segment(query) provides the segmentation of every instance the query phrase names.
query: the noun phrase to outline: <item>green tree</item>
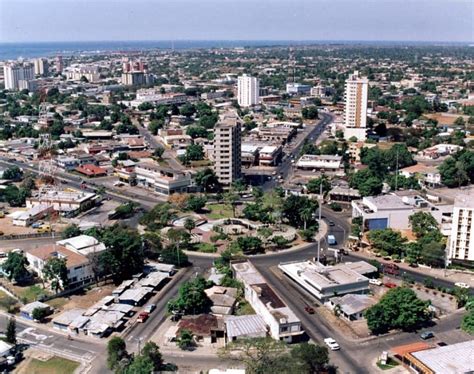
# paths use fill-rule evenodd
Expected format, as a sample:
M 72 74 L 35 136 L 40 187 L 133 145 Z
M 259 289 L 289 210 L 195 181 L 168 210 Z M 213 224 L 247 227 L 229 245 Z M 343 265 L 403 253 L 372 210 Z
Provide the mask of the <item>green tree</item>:
M 122 374 L 151 374 L 155 371 L 153 363 L 149 357 L 143 355 L 139 355 L 134 357 L 130 364 L 122 370 L 118 369 L 116 372 Z
M 36 321 L 43 322 L 46 317 L 47 315 L 48 317 L 49 312 L 47 308 L 35 308 L 32 313 L 32 318 Z
M 118 225 L 114 225 L 103 230 L 99 238 L 105 245 L 108 250 L 100 253 L 99 258 L 100 269 L 102 274 L 111 274 L 116 283 L 129 278 L 143 270 L 144 260 L 144 255 L 141 237 L 137 230 Z
M 165 150 L 163 149 L 165 148 L 160 147 L 156 147 L 153 152 L 153 157 L 158 158 L 156 159 L 161 159 L 163 155 Z
M 196 226 L 195 222 L 192 218 L 188 217 L 185 221 L 184 223 L 184 227 L 190 234 L 192 231 Z
M 16 321 L 14 317 L 8 319 L 8 323 L 6 332 L 5 336 L 6 335 L 5 339 L 7 343 L 13 344 L 15 345 L 17 341 L 16 336 Z
M 191 117 L 196 111 L 196 110 L 193 104 L 189 103 L 185 103 L 187 104 L 182 105 L 179 110 L 180 114 L 187 117 Z
M 369 328 L 373 334 L 379 334 L 387 332 L 391 329 L 400 329 L 406 331 L 412 331 L 421 327 L 431 320 L 431 315 L 428 310 L 429 302 L 418 299 L 415 293 L 412 289 L 403 287 L 399 287 L 391 289 L 381 298 L 379 302 L 371 307 L 365 313 L 365 317 Z
M 199 138 L 206 138 L 208 134 L 208 133 L 207 129 L 201 126 L 188 126 L 186 130 L 186 134 L 190 136 L 194 139 Z
M 440 268 L 444 266 L 445 262 L 445 244 L 436 241 L 432 241 L 422 245 L 421 249 L 420 258 L 421 262 L 427 265 Z
M 378 195 L 382 192 L 383 186 L 383 182 L 379 179 L 376 177 L 370 177 L 359 185 L 358 188 L 359 192 L 361 196 L 373 196 Z
M 263 244 L 260 238 L 251 236 L 242 236 L 237 238 L 237 240 L 232 243 L 232 247 L 237 250 L 235 251 L 240 251 L 246 255 L 261 253 L 263 252 Z
M 298 345 L 291 349 L 291 355 L 298 362 L 301 373 L 318 373 L 322 372 L 326 370 L 329 363 L 329 355 L 328 350 L 326 347 L 308 343 L 303 343 Z
M 43 275 L 46 280 L 51 282 L 51 287 L 55 292 L 59 292 L 61 289 L 65 289 L 68 285 L 68 275 L 67 262 L 66 258 L 50 257 L 46 262 L 43 268 Z
M 10 167 L 3 172 L 3 179 L 12 180 L 19 180 L 22 178 L 23 174 L 23 173 L 20 168 L 16 166 L 11 166 L 13 167 Z
M 195 176 L 195 181 L 198 186 L 204 189 L 205 192 L 217 192 L 221 190 L 221 186 L 216 175 L 212 169 L 207 168 L 197 172 Z
M 438 230 L 438 224 L 434 217 L 428 212 L 418 211 L 409 217 L 409 221 L 413 232 L 417 238 L 424 236 L 430 232 L 434 230 Z
M 202 210 L 205 206 L 207 202 L 207 200 L 205 196 L 191 195 L 188 199 L 186 203 L 186 209 L 189 210 L 196 212 L 201 212 Z
M 212 282 L 208 282 L 203 277 L 199 276 L 194 279 L 186 282 L 179 287 L 178 296 L 174 299 L 170 300 L 168 304 L 168 312 L 177 312 L 185 314 L 192 314 L 194 315 L 204 313 L 208 311 L 212 303 L 205 293 L 205 289 L 206 289 L 212 286 Z
M 186 329 L 184 329 L 180 331 L 178 339 L 178 345 L 180 349 L 185 350 L 189 350 L 193 348 L 196 344 L 195 344 L 192 332 Z
M 302 114 L 303 118 L 308 119 L 317 119 L 319 118 L 318 113 L 318 108 L 315 106 L 307 106 L 309 107 L 304 107 L 302 110 Z
M 290 225 L 297 228 L 301 228 L 309 226 L 312 226 L 316 224 L 315 217 L 318 207 L 318 201 L 312 200 L 305 196 L 289 195 L 291 196 L 287 197 L 283 203 L 282 212 L 283 217 L 287 220 Z
M 390 255 L 396 255 L 401 256 L 406 238 L 402 237 L 400 233 L 389 228 L 383 229 L 371 230 L 368 235 L 368 238 L 374 249 L 379 252 L 384 252 Z
M 162 355 L 157 344 L 151 341 L 150 341 L 146 343 L 145 344 L 141 352 L 142 356 L 147 357 L 153 364 L 153 370 L 155 371 L 159 371 L 163 364 L 163 360 Z
M 331 184 L 327 177 L 325 176 L 324 176 L 317 178 L 310 179 L 306 186 L 309 193 L 319 194 L 321 186 L 322 183 L 322 188 L 323 194 L 327 194 L 331 189 Z
M 81 235 L 81 231 L 77 225 L 75 224 L 71 224 L 66 227 L 62 234 L 62 238 L 65 239 L 66 239 L 74 237 Z
M 8 255 L 7 259 L 2 266 L 4 272 L 6 273 L 9 280 L 14 280 L 17 282 L 19 282 L 26 278 L 29 274 L 27 267 L 29 263 L 27 259 L 23 253 L 15 251 L 10 251 Z
M 195 161 L 202 160 L 204 157 L 204 153 L 202 145 L 192 144 L 188 146 L 186 150 L 185 159 L 191 161 Z
M 107 365 L 110 370 L 115 370 L 118 366 L 120 361 L 124 358 L 128 356 L 126 349 L 126 343 L 122 338 L 118 337 L 112 337 L 109 341 L 107 345 L 107 354 L 108 352 L 107 361 Z

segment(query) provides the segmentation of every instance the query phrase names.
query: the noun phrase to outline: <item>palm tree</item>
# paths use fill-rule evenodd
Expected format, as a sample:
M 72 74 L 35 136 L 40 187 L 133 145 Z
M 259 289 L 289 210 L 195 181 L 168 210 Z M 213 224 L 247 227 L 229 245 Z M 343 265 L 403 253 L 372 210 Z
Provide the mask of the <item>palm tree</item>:
M 308 229 L 307 228 L 307 222 L 312 219 L 313 214 L 313 210 L 311 206 L 308 206 L 301 210 L 300 215 L 304 222 L 304 230 Z

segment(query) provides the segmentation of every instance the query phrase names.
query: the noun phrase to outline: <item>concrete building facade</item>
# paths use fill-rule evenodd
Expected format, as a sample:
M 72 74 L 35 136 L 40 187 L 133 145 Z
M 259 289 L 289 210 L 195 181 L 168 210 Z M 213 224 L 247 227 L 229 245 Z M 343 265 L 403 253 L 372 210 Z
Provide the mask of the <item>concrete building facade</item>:
M 366 140 L 367 111 L 368 89 L 368 79 L 360 76 L 358 71 L 356 71 L 350 75 L 345 84 L 345 130 L 344 135 L 346 139 L 353 137 L 355 137 L 359 140 Z
M 238 77 L 238 104 L 243 107 L 248 107 L 259 104 L 259 82 L 258 78 L 249 76 L 244 74 L 243 76 Z
M 230 185 L 232 182 L 241 178 L 241 123 L 235 114 L 225 114 L 216 125 L 214 129 L 214 170 L 220 183 L 224 185 Z
M 449 261 L 474 261 L 474 222 L 473 218 L 474 214 L 474 194 L 469 193 L 459 195 L 455 200 L 453 211 L 449 250 Z

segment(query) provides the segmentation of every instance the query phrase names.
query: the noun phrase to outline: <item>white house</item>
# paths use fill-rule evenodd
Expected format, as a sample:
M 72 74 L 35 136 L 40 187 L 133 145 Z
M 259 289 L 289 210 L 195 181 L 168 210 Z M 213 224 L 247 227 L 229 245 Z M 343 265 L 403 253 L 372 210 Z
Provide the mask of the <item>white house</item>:
M 104 243 L 100 242 L 95 238 L 91 236 L 87 235 L 81 235 L 63 240 L 57 242 L 57 244 L 63 246 L 72 251 L 76 253 L 84 255 L 97 254 L 102 252 L 106 250 L 106 247 Z
M 318 169 L 335 170 L 339 170 L 342 166 L 342 156 L 332 155 L 308 155 L 304 154 L 297 162 L 295 167 L 302 169 Z
M 42 278 L 44 266 L 51 257 L 65 258 L 68 274 L 69 286 L 75 286 L 90 283 L 93 279 L 94 275 L 92 269 L 89 259 L 84 254 L 77 253 L 72 250 L 68 249 L 64 246 L 57 244 L 48 244 L 36 248 L 27 250 L 25 254 L 29 263 L 29 267 L 34 271 Z

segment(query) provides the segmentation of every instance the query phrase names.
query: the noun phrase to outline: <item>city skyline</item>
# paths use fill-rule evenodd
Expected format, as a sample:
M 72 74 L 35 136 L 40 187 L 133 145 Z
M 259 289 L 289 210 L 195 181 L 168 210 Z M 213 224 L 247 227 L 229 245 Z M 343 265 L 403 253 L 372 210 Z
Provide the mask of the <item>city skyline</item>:
M 409 1 L 393 0 L 354 2 L 345 0 L 327 1 L 300 1 L 295 4 L 288 0 L 264 0 L 257 2 L 207 0 L 198 4 L 185 0 L 153 2 L 149 0 L 136 1 L 132 6 L 123 0 L 113 1 L 30 1 L 0 0 L 0 42 L 40 42 L 115 41 L 190 40 L 283 40 L 308 41 L 328 40 L 353 41 L 407 41 L 430 42 L 473 42 L 473 2 L 462 0 L 449 1 L 441 0 L 430 1 L 416 0 Z

